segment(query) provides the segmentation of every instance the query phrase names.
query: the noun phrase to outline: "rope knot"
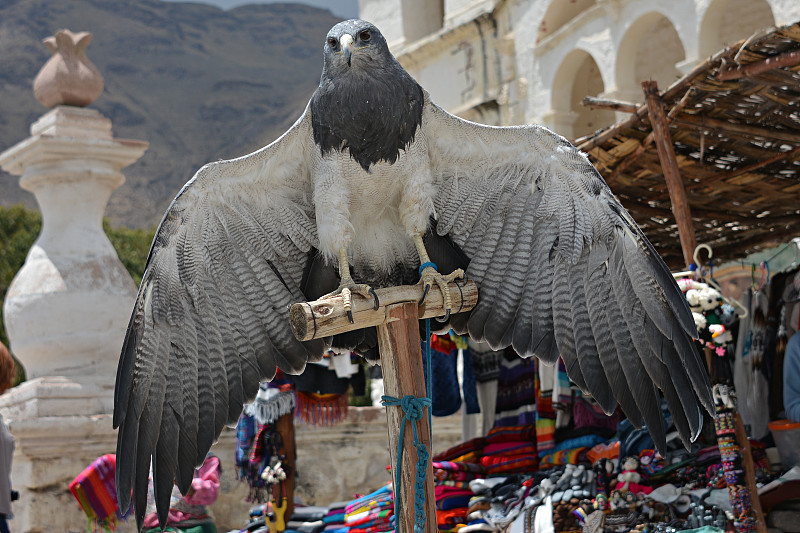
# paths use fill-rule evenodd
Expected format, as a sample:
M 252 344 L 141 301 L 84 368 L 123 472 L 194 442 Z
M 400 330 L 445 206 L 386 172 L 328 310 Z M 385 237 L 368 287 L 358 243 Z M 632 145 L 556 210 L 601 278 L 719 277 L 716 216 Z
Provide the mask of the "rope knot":
M 401 407 L 405 413 L 405 417 L 412 421 L 417 421 L 421 419 L 423 415 L 423 411 L 425 406 L 431 403 L 428 398 L 418 398 L 412 395 L 405 395 L 401 401 Z M 427 403 L 423 401 L 428 399 Z

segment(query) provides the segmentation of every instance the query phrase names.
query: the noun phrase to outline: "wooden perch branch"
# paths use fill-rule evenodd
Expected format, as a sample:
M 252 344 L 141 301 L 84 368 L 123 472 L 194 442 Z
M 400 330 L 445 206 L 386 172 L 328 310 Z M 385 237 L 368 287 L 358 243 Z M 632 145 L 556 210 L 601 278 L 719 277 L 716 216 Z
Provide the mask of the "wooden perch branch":
M 342 297 L 338 296 L 328 299 L 293 304 L 290 309 L 290 323 L 295 336 L 302 341 L 325 337 L 356 329 L 381 325 L 387 322 L 386 308 L 394 304 L 408 302 L 419 302 L 422 298 L 424 288 L 420 285 L 405 285 L 375 290 L 380 304 L 376 311 L 372 299 L 365 299 L 357 295 L 352 296 L 352 312 L 354 323 L 350 323 L 346 314 Z M 477 303 L 478 291 L 474 280 L 458 283 L 450 283 L 448 287 L 453 305 L 452 314 L 471 310 Z M 424 303 L 419 306 L 419 319 L 444 316 L 445 312 L 442 292 L 436 287 L 432 287 L 429 291 Z

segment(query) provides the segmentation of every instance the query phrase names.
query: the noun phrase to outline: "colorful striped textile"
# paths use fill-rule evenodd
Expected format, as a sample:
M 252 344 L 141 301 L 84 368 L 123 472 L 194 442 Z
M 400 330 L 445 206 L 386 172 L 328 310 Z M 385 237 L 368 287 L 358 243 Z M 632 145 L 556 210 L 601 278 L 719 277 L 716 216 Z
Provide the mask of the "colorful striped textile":
M 391 497 L 391 489 L 388 484 L 373 492 L 350 502 L 345 508 L 346 515 L 354 514 L 360 510 L 365 510 L 374 507 L 375 503 Z
M 588 447 L 581 447 L 577 448 L 557 451 L 543 456 L 540 461 L 540 468 L 545 468 L 556 465 L 575 464 L 582 462 L 589 462 L 586 456 L 589 449 Z
M 496 426 L 490 430 L 485 439 L 487 444 L 507 442 L 517 442 L 521 441 L 536 442 L 536 435 L 535 428 L 530 425 L 519 425 L 517 426 Z
M 119 512 L 115 484 L 115 454 L 107 454 L 98 458 L 78 475 L 69 485 L 69 489 L 78 502 L 84 512 L 88 517 L 95 530 L 100 527 L 108 531 L 115 530 L 118 519 L 123 517 Z
M 478 473 L 482 473 L 484 470 L 480 464 L 476 463 L 469 463 L 446 461 L 435 461 L 431 463 L 434 469 L 438 469 L 450 471 L 462 471 Z
M 460 524 L 466 524 L 468 511 L 466 507 L 458 508 L 446 510 L 436 510 L 437 520 L 437 525 L 440 531 L 449 529 Z
M 452 471 L 433 468 L 435 482 L 449 481 L 458 482 L 468 482 L 472 480 L 485 477 L 483 473 L 478 473 L 462 471 Z
M 514 456 L 506 458 L 501 458 L 504 460 L 487 467 L 487 475 L 493 475 L 519 473 L 534 472 L 538 469 L 539 461 L 538 456 Z
M 525 454 L 532 455 L 537 455 L 537 448 L 534 442 L 528 442 L 521 441 L 517 442 L 509 442 L 493 444 L 487 446 L 484 451 L 484 456 L 482 459 L 488 456 L 507 455 L 521 455 Z
M 477 437 L 452 447 L 433 456 L 433 461 L 454 461 L 459 457 L 473 453 L 478 452 L 483 449 L 486 440 L 482 437 Z

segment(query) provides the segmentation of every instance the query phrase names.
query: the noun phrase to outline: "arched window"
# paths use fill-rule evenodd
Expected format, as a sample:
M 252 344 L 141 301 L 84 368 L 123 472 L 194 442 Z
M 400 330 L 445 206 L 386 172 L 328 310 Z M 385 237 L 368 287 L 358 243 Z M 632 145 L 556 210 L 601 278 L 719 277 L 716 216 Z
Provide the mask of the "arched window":
M 546 11 L 538 29 L 536 43 L 540 42 L 547 37 L 551 35 L 582 12 L 588 9 L 596 4 L 596 0 L 553 0 Z
M 681 73 L 675 65 L 685 59 L 685 51 L 679 36 L 671 22 L 662 14 L 653 12 L 642 16 L 631 25 L 620 43 L 616 65 L 616 81 L 620 98 L 641 103 L 644 99 L 641 87 L 641 81 L 652 79 L 656 81 L 661 91 L 681 77 Z
M 772 11 L 766 0 L 714 0 L 704 14 L 699 35 L 699 50 L 702 58 L 710 56 L 725 47 L 752 35 L 757 31 L 774 25 L 774 19 Z
M 443 27 L 444 13 L 444 0 L 402 0 L 402 12 L 403 34 L 406 42 L 409 43 L 427 36 L 437 31 Z
M 566 137 L 573 139 L 592 132 L 614 121 L 614 113 L 606 110 L 591 109 L 582 105 L 583 98 L 587 96 L 597 96 L 604 92 L 605 86 L 597 64 L 592 56 L 584 50 L 574 50 L 565 57 L 554 78 L 551 91 L 552 99 L 552 108 L 558 118 L 553 125 L 557 132 Z

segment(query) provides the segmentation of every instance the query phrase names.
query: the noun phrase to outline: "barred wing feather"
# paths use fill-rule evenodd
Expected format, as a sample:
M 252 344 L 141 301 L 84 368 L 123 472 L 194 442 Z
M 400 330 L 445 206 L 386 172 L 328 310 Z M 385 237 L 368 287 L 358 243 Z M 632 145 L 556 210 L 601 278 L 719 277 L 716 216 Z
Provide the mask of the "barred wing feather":
M 454 329 L 499 350 L 511 345 L 523 357 L 536 356 L 550 365 L 561 356 L 572 381 L 610 413 L 618 403 L 635 425 L 645 423 L 662 452 L 666 442 L 658 388 L 662 392 L 685 444 L 697 437 L 702 425 L 701 405 L 711 412 L 712 402 L 706 373 L 691 338 L 698 335 L 687 304 L 664 262 L 585 156 L 563 138 L 540 126 L 490 127 L 463 120 L 448 113 L 427 100 L 423 117 L 423 126 L 437 192 L 434 202 L 439 234 L 448 234 L 471 259 L 466 275 L 479 285 L 479 302 L 470 314 L 453 316 Z
M 298 342 L 290 331 L 287 305 L 304 299 L 300 287 L 303 270 L 312 247 L 318 246 L 308 165 L 313 144 L 308 110 L 279 140 L 245 157 L 205 165 L 181 190 L 165 214 L 154 239 L 121 354 L 115 390 L 114 427 L 119 427 L 116 478 L 120 508 L 127 509 L 132 497 L 140 527 L 145 511 L 151 458 L 157 508 L 161 524 L 165 522 L 173 480 L 185 495 L 194 472 L 226 424 L 235 424 L 245 404 L 255 397 L 260 381 L 274 377 L 277 367 L 289 373 L 301 373 L 307 361 L 322 357 L 323 341 Z

